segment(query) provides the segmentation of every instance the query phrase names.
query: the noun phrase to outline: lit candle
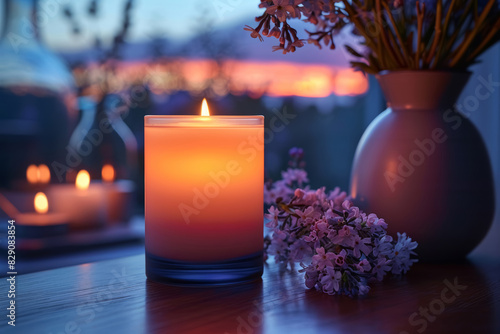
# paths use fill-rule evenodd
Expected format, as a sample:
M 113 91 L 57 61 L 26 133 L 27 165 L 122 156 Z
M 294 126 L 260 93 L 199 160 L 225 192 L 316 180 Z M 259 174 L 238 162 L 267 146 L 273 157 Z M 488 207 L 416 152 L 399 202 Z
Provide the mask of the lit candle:
M 106 217 L 106 201 L 104 189 L 100 184 L 91 183 L 91 179 L 89 174 L 85 169 L 78 172 L 74 185 L 55 185 L 49 189 L 49 196 L 53 201 L 53 205 L 56 211 L 66 213 L 72 228 L 89 228 L 103 225 Z
M 14 218 L 18 227 L 18 232 L 20 236 L 33 238 L 40 237 L 49 236 L 66 233 L 68 228 L 67 220 L 67 216 L 62 213 L 49 212 L 49 203 L 46 195 L 42 192 L 38 192 L 35 196 L 33 202 L 35 213 L 19 213 L 14 215 Z
M 119 180 L 115 181 L 115 170 L 113 166 L 109 164 L 105 164 L 101 170 L 101 175 L 103 182 L 104 189 L 107 199 L 107 213 L 106 224 L 112 225 L 116 223 L 125 223 L 129 221 L 133 213 L 134 204 L 133 197 L 135 187 L 133 182 L 129 180 Z
M 47 165 L 43 164 L 37 166 L 33 164 L 28 166 L 26 170 L 26 178 L 30 187 L 27 187 L 21 183 L 15 186 L 19 189 L 22 189 L 42 188 L 46 187 L 49 183 L 51 178 L 50 171 Z
M 209 116 L 208 106 L 204 100 L 201 116 L 145 116 L 145 195 L 147 276 L 152 279 L 169 282 L 210 283 L 223 283 L 255 279 L 262 274 L 263 225 L 263 173 L 264 139 L 263 116 Z

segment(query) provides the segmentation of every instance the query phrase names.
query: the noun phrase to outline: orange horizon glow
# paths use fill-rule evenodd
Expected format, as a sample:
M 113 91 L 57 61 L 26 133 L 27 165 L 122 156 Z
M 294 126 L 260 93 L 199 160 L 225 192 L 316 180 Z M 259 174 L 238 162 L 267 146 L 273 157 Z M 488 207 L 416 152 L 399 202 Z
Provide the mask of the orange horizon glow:
M 77 189 L 81 190 L 85 190 L 88 189 L 90 182 L 90 177 L 89 173 L 85 170 L 80 170 L 77 175 L 75 183 Z
M 46 196 L 43 192 L 37 192 L 34 198 L 34 207 L 36 212 L 40 214 L 44 214 L 48 212 L 48 208 L 49 208 L 48 204 L 48 200 Z
M 135 82 L 144 82 L 144 77 L 152 92 L 156 94 L 169 94 L 173 91 L 188 91 L 194 94 L 201 94 L 209 86 L 216 95 L 221 96 L 228 94 L 238 95 L 247 94 L 252 97 L 257 98 L 263 95 L 276 97 L 293 96 L 319 98 L 332 95 L 343 96 L 354 96 L 364 94 L 368 88 L 368 80 L 363 74 L 347 67 L 322 64 L 306 64 L 284 61 L 271 62 L 228 59 L 219 63 L 209 59 L 195 59 L 171 58 L 166 62 L 152 65 L 141 62 L 123 62 L 119 64 L 120 70 L 109 74 L 110 88 L 115 91 L 123 90 L 129 85 Z M 95 79 L 103 76 L 102 69 L 97 65 L 91 65 L 88 70 Z M 78 71 L 74 73 L 77 78 L 83 74 Z M 98 91 L 98 79 L 94 87 Z

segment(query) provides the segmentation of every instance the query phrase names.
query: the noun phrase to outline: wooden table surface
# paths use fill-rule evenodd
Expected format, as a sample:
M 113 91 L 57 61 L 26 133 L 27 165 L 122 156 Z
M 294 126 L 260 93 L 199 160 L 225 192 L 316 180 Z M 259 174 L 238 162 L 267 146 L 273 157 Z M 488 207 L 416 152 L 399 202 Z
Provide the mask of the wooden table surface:
M 17 310 L 16 327 L 7 326 L 5 316 L 1 315 L 0 333 L 171 333 L 383 333 L 500 333 L 500 256 L 473 258 L 464 263 L 452 264 L 417 264 L 405 278 L 391 279 L 375 284 L 368 297 L 356 299 L 328 295 L 305 288 L 301 274 L 289 270 L 283 271 L 274 263 L 266 265 L 262 281 L 219 288 L 188 288 L 168 286 L 148 281 L 144 273 L 144 255 L 134 256 L 17 276 Z M 6 288 L 2 288 L 0 308 L 6 313 Z M 458 285 L 455 291 L 448 285 Z

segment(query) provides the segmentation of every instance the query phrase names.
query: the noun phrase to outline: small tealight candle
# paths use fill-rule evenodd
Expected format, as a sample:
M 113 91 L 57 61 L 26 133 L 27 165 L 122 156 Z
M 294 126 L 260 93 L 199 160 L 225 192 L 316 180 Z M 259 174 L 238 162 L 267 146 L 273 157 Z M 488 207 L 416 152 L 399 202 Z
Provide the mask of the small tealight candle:
M 89 173 L 84 169 L 78 172 L 74 185 L 54 185 L 50 190 L 49 196 L 53 201 L 53 205 L 56 211 L 63 212 L 67 214 L 72 228 L 90 228 L 103 225 L 106 217 L 106 201 L 104 189 L 99 185 L 92 184 Z
M 68 226 L 67 216 L 62 213 L 49 213 L 49 203 L 46 195 L 42 192 L 37 192 L 33 202 L 35 213 L 19 213 L 14 218 L 18 227 L 19 235 L 25 237 L 41 237 L 59 234 L 67 232 Z
M 35 190 L 46 190 L 49 186 L 51 179 L 51 175 L 50 170 L 48 166 L 44 164 L 36 165 L 31 163 L 26 169 L 26 180 L 19 180 L 13 181 L 13 189 L 24 192 L 30 193 L 30 196 L 32 196 L 31 192 Z
M 121 180 L 115 181 L 115 168 L 110 164 L 106 164 L 102 167 L 101 174 L 105 194 L 107 201 L 107 214 L 106 223 L 110 225 L 118 223 L 125 223 L 130 220 L 133 212 L 133 197 L 135 186 L 133 182 L 129 180 Z
M 204 100 L 201 116 L 145 116 L 145 204 L 146 226 L 146 273 L 149 279 L 174 283 L 201 284 L 220 284 L 250 280 L 260 277 L 262 273 L 263 227 L 263 192 L 264 116 L 209 116 L 208 106 Z

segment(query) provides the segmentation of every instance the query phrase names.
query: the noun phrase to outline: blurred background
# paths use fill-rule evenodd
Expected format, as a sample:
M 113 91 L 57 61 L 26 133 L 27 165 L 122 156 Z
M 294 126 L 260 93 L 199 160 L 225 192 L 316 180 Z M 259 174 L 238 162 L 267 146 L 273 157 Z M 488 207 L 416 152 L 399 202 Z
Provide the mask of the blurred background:
M 276 41 L 252 39 L 243 26 L 254 26 L 254 17 L 261 14 L 257 1 L 239 0 L 188 1 L 132 0 L 1 0 L 0 7 L 0 189 L 11 212 L 39 211 L 33 207 L 33 196 L 40 192 L 47 194 L 50 212 L 75 206 L 73 187 L 78 187 L 79 171 L 86 170 L 91 185 L 82 186 L 112 208 L 106 213 L 94 213 L 99 233 L 80 225 L 82 238 L 69 241 L 63 225 L 49 232 L 42 243 L 26 231 L 26 251 L 34 260 L 25 261 L 25 271 L 84 262 L 104 256 L 98 247 L 135 242 L 137 246 L 119 254 L 142 252 L 143 204 L 143 115 L 199 114 L 202 98 L 208 98 L 211 114 L 260 114 L 266 116 L 266 127 L 270 120 L 283 114 L 290 115 L 285 126 L 266 141 L 265 168 L 267 178 L 277 179 L 287 164 L 289 147 L 303 147 L 311 185 L 348 189 L 351 164 L 357 144 L 365 128 L 386 106 L 376 81 L 349 67 L 349 55 L 341 49 L 342 40 L 353 39 L 348 35 L 338 36 L 338 50 L 332 51 L 307 46 L 287 56 L 271 50 Z M 498 189 L 500 162 L 499 114 L 500 96 L 498 86 L 495 92 L 469 115 L 479 128 L 490 151 Z M 474 92 L 478 75 L 500 82 L 499 49 L 498 45 L 483 56 L 483 62 L 473 68 L 474 74 L 463 96 Z M 50 258 L 51 251 L 87 249 L 84 255 L 75 255 L 70 259 Z M 296 29 L 305 36 L 306 23 L 298 22 Z M 36 260 L 43 256 L 47 259 L 41 266 Z M 105 225 L 114 222 L 111 230 Z M 59 243 L 58 247 L 47 246 Z

